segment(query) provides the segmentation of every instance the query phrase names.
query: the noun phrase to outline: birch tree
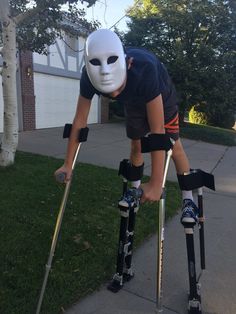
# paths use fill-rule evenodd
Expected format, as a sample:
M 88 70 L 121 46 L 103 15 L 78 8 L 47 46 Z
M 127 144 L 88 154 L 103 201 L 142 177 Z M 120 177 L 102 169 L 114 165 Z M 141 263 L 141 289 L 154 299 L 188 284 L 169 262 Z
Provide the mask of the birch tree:
M 69 2 L 69 9 L 66 14 L 60 7 L 68 2 L 64 0 L 37 0 L 33 1 L 29 0 L 0 0 L 0 11 L 1 45 L 0 52 L 3 61 L 2 70 L 2 84 L 4 108 L 4 123 L 3 135 L 0 144 L 0 166 L 8 166 L 14 163 L 15 155 L 18 143 L 18 124 L 16 74 L 17 68 L 17 60 L 18 48 L 24 50 L 28 49 L 41 53 L 46 51 L 46 45 L 52 44 L 55 40 L 59 33 L 60 26 L 60 22 L 65 14 L 70 18 L 75 21 L 80 21 L 85 27 L 93 29 L 96 23 L 93 25 L 86 21 L 84 11 L 80 9 L 76 6 L 77 2 L 83 3 L 83 1 L 71 0 Z M 96 0 L 86 0 L 85 2 L 89 5 L 95 4 Z
M 0 3 L 0 17 L 2 28 L 2 38 L 3 46 L 1 49 L 1 54 L 3 59 L 2 76 L 3 99 L 4 103 L 4 125 L 3 136 L 1 141 L 0 152 L 0 166 L 6 166 L 14 162 L 14 157 L 18 141 L 18 122 L 17 101 L 16 78 L 16 62 L 17 58 L 16 53 L 16 24 L 14 20 L 10 17 L 10 8 L 8 0 L 2 0 Z

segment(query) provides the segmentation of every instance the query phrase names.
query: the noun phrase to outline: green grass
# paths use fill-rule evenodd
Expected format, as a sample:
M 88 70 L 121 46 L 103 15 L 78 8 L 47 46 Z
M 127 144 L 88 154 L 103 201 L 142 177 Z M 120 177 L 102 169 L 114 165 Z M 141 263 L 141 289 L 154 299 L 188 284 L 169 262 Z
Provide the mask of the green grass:
M 58 212 L 64 190 L 63 186 L 56 183 L 53 177 L 53 172 L 61 165 L 62 161 L 52 158 L 25 153 L 17 153 L 15 166 L 7 168 L 0 168 L 0 180 L 1 184 L 0 195 L 0 217 L 1 221 L 0 232 L 0 274 L 0 314 L 31 314 L 35 312 L 42 283 Z M 44 314 L 61 313 L 73 303 L 94 290 L 111 278 L 115 270 L 119 223 L 120 218 L 117 206 L 117 201 L 121 195 L 122 183 L 115 170 L 83 164 L 79 164 L 76 168 L 68 202 L 45 294 L 42 310 Z M 156 231 L 157 221 L 157 205 L 140 207 L 137 218 L 135 241 L 136 246 Z M 175 214 L 180 204 L 180 196 L 177 184 L 168 183 L 167 204 L 167 216 L 169 217 Z
M 229 146 L 236 146 L 236 132 L 235 130 L 231 130 L 220 128 L 204 125 L 195 124 L 189 123 L 185 123 L 185 125 L 180 128 L 180 133 L 181 137 L 182 137 L 195 140 L 199 140 L 210 143 Z
M 197 140 L 210 143 L 221 145 L 232 146 L 236 146 L 236 130 L 233 130 L 210 126 L 185 122 L 183 126 L 180 126 L 180 135 L 182 138 L 186 138 L 194 140 Z M 121 117 L 115 116 L 114 116 L 108 121 L 111 123 L 123 123 L 126 119 Z

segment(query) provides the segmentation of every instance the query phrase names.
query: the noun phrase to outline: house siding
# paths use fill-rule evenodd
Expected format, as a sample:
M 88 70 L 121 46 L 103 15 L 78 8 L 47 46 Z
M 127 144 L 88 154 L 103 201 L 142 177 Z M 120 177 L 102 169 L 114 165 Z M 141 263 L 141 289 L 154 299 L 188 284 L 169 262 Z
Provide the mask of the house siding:
M 46 128 L 62 126 L 66 123 L 72 122 L 76 108 L 77 100 L 79 93 L 79 88 L 82 68 L 84 64 L 83 53 L 85 38 L 79 37 L 69 43 L 75 43 L 72 48 L 62 40 L 58 38 L 55 44 L 48 47 L 48 55 L 43 55 L 29 51 L 20 53 L 19 61 L 20 71 L 17 84 L 18 94 L 20 130 L 32 130 L 40 128 Z M 108 119 L 108 109 L 107 105 L 103 108 L 98 97 L 94 96 L 88 119 L 88 124 L 95 123 L 106 122 Z M 3 132 L 3 103 L 2 88 L 0 88 L 0 132 Z M 1 57 L 0 59 L 0 67 L 1 65 Z M 1 75 L 0 77 L 0 85 L 1 83 Z

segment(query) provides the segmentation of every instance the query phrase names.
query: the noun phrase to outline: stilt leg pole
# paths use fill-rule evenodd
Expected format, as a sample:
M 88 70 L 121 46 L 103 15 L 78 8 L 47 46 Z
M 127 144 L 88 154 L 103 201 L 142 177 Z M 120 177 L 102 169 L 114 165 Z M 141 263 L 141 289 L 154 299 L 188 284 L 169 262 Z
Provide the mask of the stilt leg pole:
M 156 309 L 157 313 L 159 313 L 163 312 L 162 305 L 162 282 L 163 260 L 163 255 L 164 235 L 165 213 L 165 202 L 166 184 L 166 180 L 169 167 L 169 165 L 172 153 L 172 149 L 171 149 L 167 152 L 167 156 L 165 164 L 162 187 L 162 195 L 159 202 L 159 214 L 158 229 L 157 250 L 157 273 L 156 294 Z

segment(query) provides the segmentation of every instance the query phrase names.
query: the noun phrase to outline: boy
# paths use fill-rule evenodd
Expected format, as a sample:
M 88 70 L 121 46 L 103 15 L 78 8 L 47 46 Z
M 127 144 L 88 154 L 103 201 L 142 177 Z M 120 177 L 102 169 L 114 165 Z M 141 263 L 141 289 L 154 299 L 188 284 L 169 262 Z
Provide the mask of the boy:
M 138 167 L 144 163 L 141 151 L 141 138 L 149 134 L 155 148 L 150 152 L 152 164 L 150 182 L 141 185 L 143 192 L 141 202 L 151 202 L 159 200 L 162 192 L 162 184 L 165 156 L 165 150 L 161 148 L 166 140 L 166 134 L 175 141 L 172 156 L 176 169 L 177 174 L 183 175 L 190 172 L 189 162 L 179 138 L 178 113 L 177 99 L 175 89 L 165 67 L 155 55 L 143 49 L 129 48 L 125 51 L 119 38 L 115 33 L 107 29 L 101 29 L 93 32 L 88 37 L 85 44 L 85 64 L 80 83 L 80 93 L 70 138 L 68 143 L 67 154 L 63 166 L 57 170 L 56 174 L 63 172 L 67 174 L 65 181 L 70 181 L 73 158 L 78 144 L 77 139 L 78 130 L 86 126 L 92 98 L 96 94 L 115 99 L 124 104 L 126 119 L 126 129 L 127 135 L 131 140 L 131 146 L 130 161 L 132 165 Z M 197 222 L 198 209 L 193 201 L 192 191 L 182 191 L 183 202 L 182 223 L 190 223 Z M 140 184 L 140 180 L 131 184 L 137 188 Z

